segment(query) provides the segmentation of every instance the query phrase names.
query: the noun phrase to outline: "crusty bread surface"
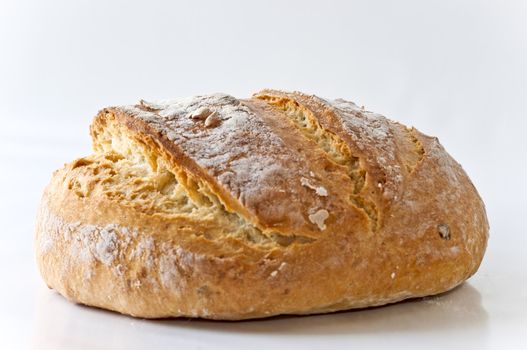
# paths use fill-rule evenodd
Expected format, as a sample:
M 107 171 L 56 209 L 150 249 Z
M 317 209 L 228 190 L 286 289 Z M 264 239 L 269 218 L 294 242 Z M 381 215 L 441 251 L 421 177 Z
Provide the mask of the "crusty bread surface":
M 483 202 L 463 169 L 435 139 L 342 99 L 330 100 L 295 92 L 264 90 L 245 100 L 220 93 L 158 102 L 141 101 L 138 105 L 106 108 L 98 113 L 91 126 L 94 153 L 71 162 L 55 172 L 43 195 L 36 226 L 36 257 L 45 284 L 72 301 L 143 318 L 188 317 L 233 320 L 265 317 L 281 314 L 309 314 L 381 305 L 409 298 L 432 295 L 452 289 L 476 272 L 484 255 L 489 229 Z

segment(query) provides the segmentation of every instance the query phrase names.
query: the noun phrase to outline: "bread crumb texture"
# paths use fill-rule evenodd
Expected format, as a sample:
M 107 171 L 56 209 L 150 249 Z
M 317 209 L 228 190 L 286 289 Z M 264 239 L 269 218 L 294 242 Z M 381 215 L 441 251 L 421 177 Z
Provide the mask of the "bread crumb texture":
M 307 314 L 378 305 L 444 292 L 464 281 L 477 270 L 486 248 L 488 224 L 482 200 L 464 171 L 433 138 L 342 99 L 330 100 L 295 92 L 264 90 L 247 99 L 237 99 L 223 93 L 152 102 L 142 100 L 138 105 L 106 108 L 97 114 L 91 127 L 94 153 L 69 163 L 55 173 L 43 196 L 36 223 L 36 254 L 41 273 L 47 284 L 72 301 L 142 317 L 199 317 L 217 319 L 243 319 L 285 314 Z

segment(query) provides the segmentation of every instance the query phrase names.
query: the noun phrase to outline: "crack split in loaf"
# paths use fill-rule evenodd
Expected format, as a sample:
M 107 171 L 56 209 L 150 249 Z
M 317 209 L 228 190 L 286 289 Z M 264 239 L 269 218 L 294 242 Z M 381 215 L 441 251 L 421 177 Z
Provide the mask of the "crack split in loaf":
M 265 90 L 246 100 L 217 94 L 103 109 L 91 125 L 94 154 L 75 160 L 56 172 L 44 193 L 37 220 L 37 261 L 46 284 L 71 300 L 136 316 L 152 318 L 185 316 L 218 319 L 247 319 L 282 314 L 307 314 L 386 304 L 409 298 L 441 293 L 454 287 L 476 272 L 483 256 L 488 236 L 488 225 L 483 203 L 464 171 L 435 139 L 343 100 L 328 100 L 299 93 Z

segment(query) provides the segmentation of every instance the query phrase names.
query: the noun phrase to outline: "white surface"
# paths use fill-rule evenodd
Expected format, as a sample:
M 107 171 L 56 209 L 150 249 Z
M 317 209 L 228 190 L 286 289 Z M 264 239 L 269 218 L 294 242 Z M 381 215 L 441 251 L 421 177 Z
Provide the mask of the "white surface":
M 527 309 L 526 151 L 527 109 L 527 3 L 523 1 L 391 1 L 249 2 L 216 1 L 173 4 L 156 1 L 140 4 L 130 1 L 31 1 L 4 1 L 0 3 L 0 271 L 0 349 L 24 348 L 53 349 L 228 348 L 273 349 L 347 348 L 466 349 L 526 349 Z M 260 321 L 229 323 L 185 320 L 143 321 L 71 304 L 44 286 L 35 268 L 32 247 L 34 218 L 40 195 L 53 170 L 65 162 L 89 152 L 88 123 L 98 109 L 107 105 L 217 91 L 243 96 L 264 87 L 302 90 L 330 97 L 346 97 L 371 109 L 438 136 L 447 149 L 466 169 L 487 204 L 492 236 L 481 270 L 466 285 L 436 299 L 403 303 L 381 308 L 320 316 L 280 318 Z

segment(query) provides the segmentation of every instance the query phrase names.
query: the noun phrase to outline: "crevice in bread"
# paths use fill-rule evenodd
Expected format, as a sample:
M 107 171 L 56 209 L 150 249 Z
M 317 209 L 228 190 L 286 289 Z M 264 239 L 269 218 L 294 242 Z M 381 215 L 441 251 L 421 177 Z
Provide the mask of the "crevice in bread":
M 410 174 L 414 171 L 418 164 L 422 161 L 425 154 L 425 151 L 421 142 L 417 137 L 415 128 L 411 127 L 405 127 L 404 129 L 409 139 L 414 146 L 414 152 L 418 157 L 412 162 L 406 162 L 405 165 L 407 170 Z
M 95 153 L 87 157 L 79 159 L 72 163 L 71 168 L 75 175 L 69 179 L 68 188 L 74 191 L 81 198 L 89 196 L 95 190 L 117 203 L 131 207 L 138 211 L 147 215 L 163 214 L 190 220 L 206 222 L 207 231 L 194 233 L 210 240 L 219 240 L 229 237 L 233 237 L 256 248 L 269 249 L 278 246 L 286 247 L 295 243 L 302 244 L 315 242 L 314 238 L 298 235 L 283 235 L 278 232 L 265 232 L 249 222 L 237 213 L 226 210 L 223 204 L 206 183 L 195 178 L 182 168 L 167 160 L 157 148 L 148 146 L 134 136 L 122 126 L 113 121 L 114 117 L 111 113 L 106 113 L 104 122 L 101 118 L 92 126 L 93 145 Z
M 352 156 L 349 148 L 345 142 L 329 131 L 324 129 L 310 112 L 295 101 L 289 99 L 269 96 L 259 96 L 257 97 L 282 110 L 294 124 L 302 133 L 306 137 L 317 144 L 333 162 L 346 168 L 354 184 L 354 193 L 359 193 L 364 186 L 366 172 L 360 165 L 360 161 L 358 157 Z
M 350 202 L 356 207 L 364 211 L 369 218 L 372 231 L 377 231 L 379 224 L 379 216 L 376 204 L 360 195 L 366 183 L 366 170 L 362 167 L 360 158 L 352 155 L 351 151 L 347 144 L 335 134 L 321 126 L 316 117 L 308 109 L 291 99 L 277 96 L 265 95 L 257 95 L 256 98 L 263 100 L 282 111 L 302 133 L 306 138 L 317 144 L 324 152 L 331 161 L 346 168 L 346 172 L 353 183 L 353 194 L 350 198 Z

